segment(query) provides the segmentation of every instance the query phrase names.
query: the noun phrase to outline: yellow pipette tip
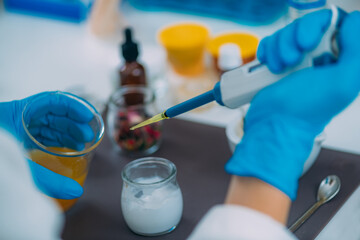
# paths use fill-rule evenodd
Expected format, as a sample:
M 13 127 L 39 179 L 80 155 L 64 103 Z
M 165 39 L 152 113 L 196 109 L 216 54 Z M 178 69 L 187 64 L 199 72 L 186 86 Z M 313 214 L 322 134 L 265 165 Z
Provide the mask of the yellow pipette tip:
M 158 122 L 164 119 L 166 119 L 170 118 L 165 115 L 165 111 L 161 113 L 156 115 L 151 118 L 144 121 L 130 128 L 130 130 L 134 130 L 141 127 L 157 122 Z

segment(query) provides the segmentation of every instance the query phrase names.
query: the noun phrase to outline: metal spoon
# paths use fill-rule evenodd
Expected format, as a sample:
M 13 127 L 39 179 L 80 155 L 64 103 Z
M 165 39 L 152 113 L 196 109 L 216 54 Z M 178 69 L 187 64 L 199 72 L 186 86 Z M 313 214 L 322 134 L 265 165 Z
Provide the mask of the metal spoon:
M 312 215 L 320 206 L 334 198 L 339 191 L 341 186 L 341 182 L 339 178 L 335 175 L 330 175 L 323 179 L 319 186 L 317 196 L 317 202 L 298 219 L 289 229 L 290 231 L 294 232 Z

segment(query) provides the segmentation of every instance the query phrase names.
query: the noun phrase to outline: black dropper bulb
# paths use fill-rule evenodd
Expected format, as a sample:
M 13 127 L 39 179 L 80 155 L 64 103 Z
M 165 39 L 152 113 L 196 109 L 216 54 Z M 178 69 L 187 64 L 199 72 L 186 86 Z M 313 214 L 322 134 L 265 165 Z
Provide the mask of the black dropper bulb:
M 137 43 L 132 40 L 132 32 L 131 28 L 126 28 L 124 31 L 125 37 L 125 41 L 122 45 L 122 54 L 124 58 L 127 62 L 131 62 L 136 61 L 137 58 L 139 53 L 138 52 L 138 48 Z

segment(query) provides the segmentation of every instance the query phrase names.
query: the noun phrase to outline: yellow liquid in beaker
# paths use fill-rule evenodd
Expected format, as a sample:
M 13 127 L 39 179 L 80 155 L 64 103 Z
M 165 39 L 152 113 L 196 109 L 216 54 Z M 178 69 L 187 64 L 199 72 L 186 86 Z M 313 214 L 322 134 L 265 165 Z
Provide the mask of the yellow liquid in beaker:
M 84 183 L 88 172 L 88 161 L 85 156 L 77 157 L 62 157 L 49 154 L 40 150 L 34 150 L 29 153 L 30 157 L 33 161 L 46 168 L 52 171 L 62 175 L 70 178 L 78 182 L 82 187 Z M 55 199 L 62 209 L 64 211 L 68 210 L 68 209 L 75 204 L 78 199 L 65 200 L 61 199 Z M 49 147 L 50 152 L 52 150 L 63 152 L 74 152 L 74 150 L 68 148 L 54 147 Z

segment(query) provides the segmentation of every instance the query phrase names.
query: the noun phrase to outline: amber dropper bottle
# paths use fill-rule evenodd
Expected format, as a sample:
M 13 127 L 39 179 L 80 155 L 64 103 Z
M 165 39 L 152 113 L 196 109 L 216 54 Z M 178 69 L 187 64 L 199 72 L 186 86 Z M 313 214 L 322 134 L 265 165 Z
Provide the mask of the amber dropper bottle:
M 132 36 L 132 32 L 130 28 L 126 28 L 124 31 L 125 37 L 125 41 L 121 47 L 122 51 L 122 55 L 125 60 L 125 64 L 121 66 L 119 70 L 120 82 L 119 86 L 132 85 L 139 85 L 146 86 L 146 80 L 145 69 L 141 64 L 137 62 L 137 59 L 139 54 L 138 47 L 137 43 L 133 41 Z
M 146 79 L 145 70 L 143 66 L 137 62 L 137 60 L 139 53 L 138 48 L 138 44 L 132 40 L 132 32 L 130 28 L 126 28 L 124 31 L 125 37 L 125 42 L 121 45 L 122 55 L 125 61 L 125 63 L 120 67 L 119 72 L 119 87 L 126 86 L 146 86 Z M 125 104 L 128 106 L 134 105 L 143 104 L 144 100 L 144 96 L 139 93 L 132 93 L 130 92 L 124 96 Z

